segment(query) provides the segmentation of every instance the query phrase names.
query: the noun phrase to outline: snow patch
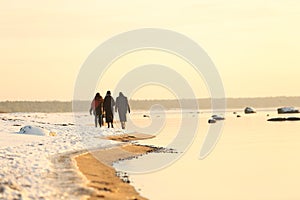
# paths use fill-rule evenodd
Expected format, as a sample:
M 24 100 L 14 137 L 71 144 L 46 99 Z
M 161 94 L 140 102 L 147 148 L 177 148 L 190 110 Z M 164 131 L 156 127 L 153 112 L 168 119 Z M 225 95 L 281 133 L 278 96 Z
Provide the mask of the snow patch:
M 50 131 L 44 129 L 39 127 L 27 125 L 27 126 L 22 127 L 18 133 L 21 134 L 35 135 L 44 136 L 48 136 L 50 135 Z

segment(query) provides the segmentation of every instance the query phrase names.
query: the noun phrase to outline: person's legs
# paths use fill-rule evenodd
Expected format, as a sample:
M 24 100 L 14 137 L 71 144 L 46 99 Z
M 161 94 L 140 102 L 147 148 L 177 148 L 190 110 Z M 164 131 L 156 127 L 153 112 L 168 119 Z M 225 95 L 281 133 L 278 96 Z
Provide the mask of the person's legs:
M 125 122 L 121 122 L 121 125 L 122 129 L 125 129 Z
M 103 122 L 104 115 L 102 113 L 100 118 L 101 126 L 105 125 L 104 124 L 104 120 Z
M 97 120 L 98 122 L 97 117 L 97 115 L 95 113 L 95 127 L 97 127 L 97 122 L 98 124 Z
M 111 128 L 115 128 L 113 126 L 113 117 L 112 113 L 106 113 L 107 117 L 106 115 L 106 122 L 108 125 L 108 127 L 109 129 L 111 124 Z
M 102 117 L 101 113 L 98 117 L 99 126 L 101 127 L 102 125 Z

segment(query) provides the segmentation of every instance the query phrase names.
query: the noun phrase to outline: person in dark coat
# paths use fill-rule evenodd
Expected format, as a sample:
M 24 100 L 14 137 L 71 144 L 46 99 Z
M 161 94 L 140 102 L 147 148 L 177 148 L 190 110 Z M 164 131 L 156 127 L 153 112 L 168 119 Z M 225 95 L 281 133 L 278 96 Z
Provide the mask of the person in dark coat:
M 100 127 L 103 125 L 102 115 L 103 113 L 103 101 L 104 101 L 101 95 L 99 94 L 101 93 L 97 93 L 94 98 L 91 104 L 91 107 L 89 111 L 90 111 L 90 115 L 94 114 L 95 118 L 95 127 L 97 127 L 98 122 Z
M 108 90 L 104 99 L 103 108 L 105 112 L 105 117 L 107 125 L 108 123 L 108 128 L 110 128 L 110 124 L 111 124 L 111 128 L 113 128 L 113 118 L 114 118 L 113 114 L 115 103 L 114 99 L 113 98 L 112 96 L 111 98 L 111 92 L 109 91 Z
M 125 129 L 125 121 L 126 123 L 127 119 L 126 115 L 128 111 L 130 114 L 130 108 L 127 97 L 122 94 L 124 93 L 120 92 L 118 97 L 116 98 L 116 102 L 115 111 L 118 112 L 120 121 L 121 123 L 122 129 Z

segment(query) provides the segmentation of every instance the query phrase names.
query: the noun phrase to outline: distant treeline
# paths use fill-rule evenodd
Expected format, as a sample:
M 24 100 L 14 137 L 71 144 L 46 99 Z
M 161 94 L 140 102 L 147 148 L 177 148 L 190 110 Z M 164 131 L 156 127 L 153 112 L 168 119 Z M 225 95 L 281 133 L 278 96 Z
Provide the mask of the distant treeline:
M 73 102 L 51 101 L 7 101 L 3 102 L 0 102 L 0 112 L 72 112 L 74 106 L 75 110 L 79 112 L 84 111 L 88 112 L 90 105 L 90 101 L 76 101 L 73 106 Z M 229 98 L 226 100 L 227 108 L 240 108 L 242 109 L 248 106 L 255 108 L 265 108 L 276 107 L 289 106 L 300 107 L 300 97 L 264 97 L 262 98 Z M 183 103 L 184 107 L 188 109 L 195 109 L 195 101 L 187 99 L 182 101 L 174 100 L 130 100 L 129 102 L 132 110 L 149 110 L 152 106 L 157 105 L 164 107 L 164 109 L 177 109 L 181 108 L 180 103 Z M 206 99 L 197 99 L 198 104 L 200 109 L 211 109 L 211 99 Z
M 236 109 L 240 108 L 242 109 L 249 106 L 255 108 L 273 108 L 288 106 L 300 107 L 300 97 L 261 97 L 257 98 L 226 98 L 226 108 Z M 152 106 L 156 104 L 161 105 L 167 109 L 175 109 L 180 108 L 179 100 L 131 100 L 130 103 L 133 109 L 140 109 L 138 110 L 148 109 Z M 212 102 L 210 98 L 197 99 L 198 104 L 200 109 L 210 109 L 212 106 Z M 194 108 L 192 103 L 195 100 L 190 100 L 182 100 L 181 103 L 183 102 L 186 106 L 192 105 L 189 107 Z M 221 99 L 217 99 L 215 102 L 217 105 Z
M 0 112 L 49 112 L 71 112 L 72 110 L 72 104 L 71 102 L 51 101 L 6 101 L 4 102 L 0 102 Z

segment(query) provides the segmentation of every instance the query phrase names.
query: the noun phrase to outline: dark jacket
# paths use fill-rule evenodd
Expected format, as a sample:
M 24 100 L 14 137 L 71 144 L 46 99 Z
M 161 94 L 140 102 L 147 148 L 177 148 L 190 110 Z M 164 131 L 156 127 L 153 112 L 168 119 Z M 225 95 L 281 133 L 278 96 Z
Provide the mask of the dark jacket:
M 104 101 L 102 97 L 101 96 L 97 98 L 94 98 L 91 104 L 90 112 L 93 111 L 94 115 L 102 115 L 103 111 L 103 103 Z
M 115 102 L 113 98 L 109 95 L 107 95 L 104 99 L 103 108 L 105 112 L 106 122 L 112 122 L 113 120 L 113 111 L 114 111 L 113 107 L 115 106 Z

